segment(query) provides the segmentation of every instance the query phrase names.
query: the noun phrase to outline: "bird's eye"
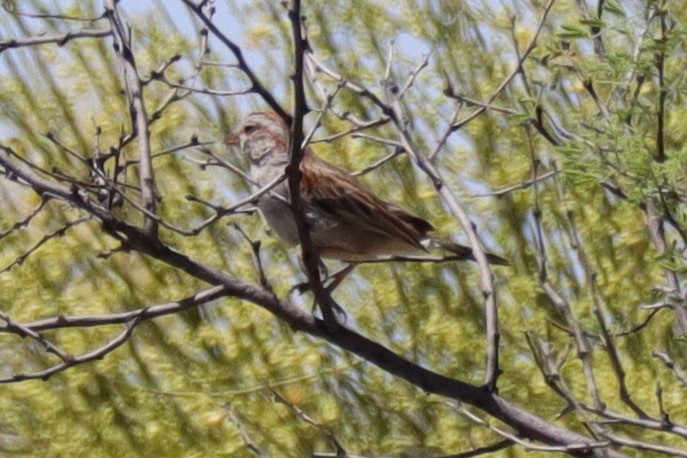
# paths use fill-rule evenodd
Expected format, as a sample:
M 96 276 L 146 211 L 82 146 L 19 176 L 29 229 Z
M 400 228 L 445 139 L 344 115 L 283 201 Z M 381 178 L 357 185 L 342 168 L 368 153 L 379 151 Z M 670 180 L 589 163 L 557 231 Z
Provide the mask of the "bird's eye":
M 256 128 L 256 126 L 254 125 L 246 125 L 244 128 L 244 132 L 247 134 L 249 134 L 255 130 Z

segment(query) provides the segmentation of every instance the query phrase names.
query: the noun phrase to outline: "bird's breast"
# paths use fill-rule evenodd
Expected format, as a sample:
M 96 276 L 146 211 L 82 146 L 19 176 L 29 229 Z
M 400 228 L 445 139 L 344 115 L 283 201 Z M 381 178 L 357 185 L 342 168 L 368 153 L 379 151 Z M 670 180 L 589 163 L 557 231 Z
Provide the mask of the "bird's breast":
M 299 243 L 298 231 L 294 221 L 292 211 L 286 199 L 268 194 L 259 199 L 258 207 L 264 218 L 271 228 L 276 232 L 278 236 L 291 245 L 295 245 Z

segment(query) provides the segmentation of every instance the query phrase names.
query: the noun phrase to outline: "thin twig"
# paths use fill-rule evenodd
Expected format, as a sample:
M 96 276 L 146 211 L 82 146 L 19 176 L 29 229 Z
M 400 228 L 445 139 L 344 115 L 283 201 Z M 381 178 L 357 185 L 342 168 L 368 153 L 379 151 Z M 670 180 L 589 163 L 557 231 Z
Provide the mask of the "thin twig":
M 523 182 L 521 184 L 515 185 L 500 189 L 491 193 L 481 194 L 476 194 L 471 197 L 502 197 L 516 190 L 526 189 L 530 187 L 534 184 L 547 179 L 555 176 L 562 172 L 562 170 L 558 169 L 556 170 L 547 172 Z
M 667 424 L 661 419 L 646 418 L 642 419 L 634 417 L 629 417 L 623 414 L 606 409 L 596 409 L 584 406 L 588 411 L 608 420 L 595 420 L 587 423 L 601 424 L 604 425 L 608 424 L 632 426 L 650 430 L 659 431 L 674 435 L 683 438 L 687 438 L 687 427 L 673 423 Z
M 15 39 L 5 40 L 0 41 L 0 53 L 6 50 L 10 49 L 48 44 L 56 44 L 61 47 L 72 40 L 82 38 L 100 38 L 112 35 L 112 30 L 108 29 L 82 29 L 75 31 L 69 32 L 65 34 L 45 36 L 37 36 L 19 40 Z
M 68 229 L 77 225 L 90 219 L 90 216 L 83 216 L 67 223 L 53 232 L 44 235 L 39 241 L 26 251 L 0 270 L 1 273 L 8 271 L 13 267 L 21 265 L 30 255 L 36 251 L 43 245 L 54 238 L 63 236 Z
M 404 150 L 397 148 L 390 153 L 384 156 L 378 160 L 366 167 L 357 171 L 351 173 L 351 175 L 356 176 L 361 176 L 371 172 L 377 169 L 386 163 L 392 160 L 402 154 Z
M 182 90 L 197 94 L 203 94 L 222 97 L 229 97 L 249 94 L 255 91 L 251 89 L 237 90 L 232 91 L 224 90 L 219 90 L 207 88 L 194 88 L 194 87 L 182 84 L 174 83 L 161 76 L 155 79 L 161 82 L 171 88 Z
M 92 351 L 80 356 L 71 356 L 61 363 L 44 370 L 38 372 L 27 374 L 18 374 L 8 377 L 0 379 L 0 383 L 10 383 L 33 379 L 47 380 L 53 375 L 77 365 L 101 359 L 107 354 L 111 352 L 129 340 L 133 330 L 140 321 L 133 319 L 127 323 L 123 332 L 106 344 Z
M 281 175 L 270 182 L 252 194 L 229 207 L 225 208 L 210 204 L 199 199 L 193 196 L 187 196 L 187 199 L 194 202 L 200 203 L 211 208 L 215 211 L 215 214 L 207 219 L 199 225 L 187 231 L 188 235 L 196 235 L 222 217 L 234 213 L 239 209 L 249 204 L 255 203 L 261 196 L 269 192 L 286 179 L 286 175 Z M 274 192 L 273 197 L 282 198 L 275 193 Z
M 387 117 L 382 115 L 382 117 L 365 122 L 361 123 L 354 122 L 354 126 L 347 130 L 325 137 L 317 139 L 311 141 L 310 144 L 319 143 L 330 143 L 340 138 L 345 137 L 358 132 L 383 125 L 388 123 L 391 120 Z M 351 122 L 351 117 L 350 115 L 345 118 Z
M 665 454 L 672 457 L 687 457 L 687 451 L 678 449 L 677 448 L 660 445 L 629 439 L 610 433 L 603 433 L 604 437 L 611 441 L 612 443 L 640 450 L 652 451 L 653 452 Z
M 34 332 L 66 328 L 83 328 L 105 326 L 116 324 L 125 324 L 134 320 L 142 322 L 166 315 L 177 314 L 185 310 L 199 306 L 227 295 L 228 291 L 226 286 L 218 285 L 199 292 L 177 301 L 148 306 L 140 309 L 116 313 L 97 315 L 76 315 L 70 316 L 60 315 L 56 317 L 21 323 L 13 322 L 13 326 L 6 325 L 0 325 L 0 333 L 6 333 L 21 334 L 16 327 Z
M 522 70 L 525 61 L 536 47 L 540 36 L 542 32 L 548 16 L 556 0 L 549 0 L 545 7 L 538 23 L 537 29 L 519 59 L 514 69 L 502 82 L 482 106 L 481 106 L 474 112 L 467 117 L 460 120 L 451 127 L 452 131 L 459 130 L 486 110 L 486 106 L 489 106 L 505 89 L 510 83 Z
M 14 223 L 11 227 L 4 231 L 0 231 L 0 240 L 18 229 L 27 226 L 34 217 L 40 213 L 40 212 L 50 199 L 50 196 L 44 195 L 41 199 L 40 204 L 23 219 Z
M 608 441 L 591 441 L 584 443 L 573 443 L 562 446 L 541 446 L 524 440 L 516 435 L 509 432 L 499 427 L 490 424 L 464 407 L 459 405 L 457 409 L 461 414 L 473 422 L 487 428 L 507 440 L 511 441 L 515 444 L 522 446 L 525 450 L 529 450 L 551 452 L 566 452 L 570 453 L 577 452 L 584 452 L 588 453 L 592 450 L 597 449 L 607 449 L 610 444 Z
M 281 106 L 272 95 L 270 91 L 266 89 L 257 76 L 248 65 L 243 55 L 241 48 L 224 35 L 211 20 L 211 15 L 207 15 L 202 9 L 208 2 L 201 2 L 197 5 L 191 0 L 181 0 L 204 24 L 233 54 L 237 60 L 238 68 L 247 76 L 251 83 L 251 91 L 260 95 L 270 107 L 290 124 L 291 117 Z M 215 7 L 210 6 L 211 14 Z
M 687 388 L 687 372 L 679 364 L 674 362 L 673 360 L 666 352 L 654 351 L 651 355 L 656 358 L 661 360 L 666 366 L 666 367 L 672 371 L 677 379 Z
M 346 457 L 347 453 L 338 440 L 332 430 L 314 419 L 299 407 L 294 404 L 289 402 L 274 389 L 270 389 L 270 390 L 277 400 L 277 401 L 286 405 L 290 409 L 301 419 L 305 422 L 313 426 L 324 435 L 327 439 L 335 448 L 337 457 Z
M 228 416 L 230 420 L 237 428 L 246 447 L 257 456 L 261 458 L 265 458 L 269 457 L 252 439 L 249 434 L 235 410 L 231 407 L 231 403 L 226 403 L 224 407 L 227 412 Z
M 2 8 L 7 12 L 13 15 L 35 19 L 56 19 L 64 21 L 93 22 L 95 22 L 103 19 L 103 15 L 96 17 L 81 17 L 62 14 L 28 13 L 16 10 L 16 2 L 12 1 L 2 1 Z

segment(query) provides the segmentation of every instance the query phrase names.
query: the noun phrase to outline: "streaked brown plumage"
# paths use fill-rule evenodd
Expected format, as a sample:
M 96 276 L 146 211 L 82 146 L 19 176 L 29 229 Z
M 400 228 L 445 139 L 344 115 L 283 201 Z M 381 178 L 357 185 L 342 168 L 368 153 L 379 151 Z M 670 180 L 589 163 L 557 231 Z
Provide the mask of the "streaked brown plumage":
M 355 263 L 395 259 L 419 260 L 474 259 L 471 248 L 438 239 L 429 233 L 435 229 L 429 222 L 412 214 L 397 204 L 380 199 L 347 171 L 316 156 L 308 147 L 300 165 L 302 174 L 300 190 L 306 216 L 310 225 L 312 242 L 322 257 Z M 250 158 L 252 178 L 262 187 L 282 176 L 289 162 L 288 151 L 289 128 L 277 114 L 272 112 L 257 112 L 248 116 L 240 129 L 227 137 L 227 143 L 238 147 Z M 259 199 L 258 206 L 268 223 L 282 239 L 293 245 L 300 242 L 289 204 L 288 184 L 284 181 Z M 501 257 L 488 253 L 487 258 L 493 264 L 506 265 L 507 261 Z M 428 253 L 432 249 L 448 250 L 448 256 L 438 256 Z

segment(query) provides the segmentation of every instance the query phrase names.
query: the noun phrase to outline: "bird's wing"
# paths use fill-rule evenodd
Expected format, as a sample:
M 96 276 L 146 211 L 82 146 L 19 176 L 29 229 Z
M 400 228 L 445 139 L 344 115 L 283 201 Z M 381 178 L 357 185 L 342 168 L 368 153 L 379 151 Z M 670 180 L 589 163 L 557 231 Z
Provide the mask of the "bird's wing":
M 409 213 L 397 205 L 379 199 L 366 188 L 360 181 L 345 170 L 312 155 L 308 161 L 301 162 L 301 192 L 305 202 L 318 211 L 341 223 L 358 225 L 368 231 L 391 237 L 399 238 L 420 249 L 425 249 L 420 243 L 422 236 L 433 227 L 422 219 Z

